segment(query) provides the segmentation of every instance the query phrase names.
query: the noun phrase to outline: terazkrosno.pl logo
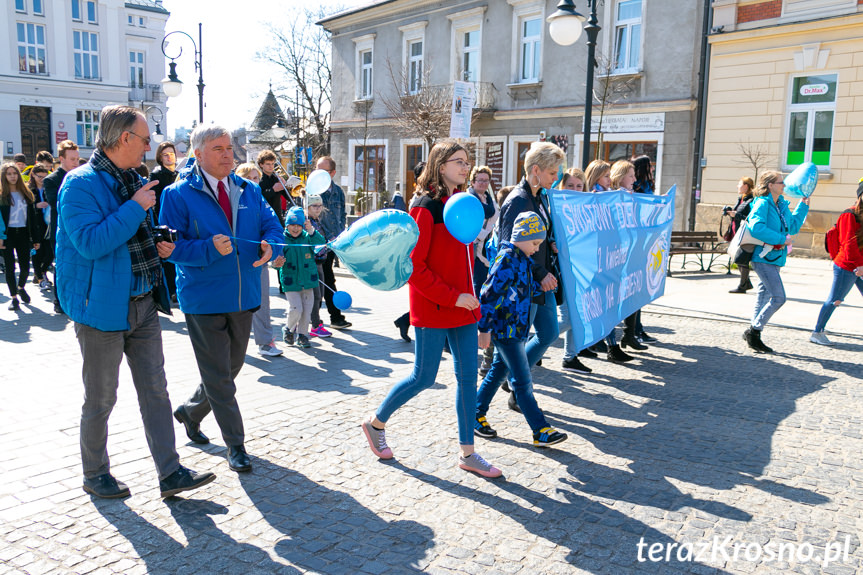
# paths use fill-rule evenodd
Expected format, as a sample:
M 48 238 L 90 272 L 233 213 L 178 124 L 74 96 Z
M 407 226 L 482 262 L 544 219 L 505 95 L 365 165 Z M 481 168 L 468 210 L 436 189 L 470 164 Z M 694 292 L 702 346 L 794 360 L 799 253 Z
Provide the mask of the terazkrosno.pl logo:
M 668 262 L 668 251 L 665 235 L 660 235 L 654 242 L 648 252 L 646 270 L 647 288 L 651 296 L 655 296 L 661 286 L 666 273 Z

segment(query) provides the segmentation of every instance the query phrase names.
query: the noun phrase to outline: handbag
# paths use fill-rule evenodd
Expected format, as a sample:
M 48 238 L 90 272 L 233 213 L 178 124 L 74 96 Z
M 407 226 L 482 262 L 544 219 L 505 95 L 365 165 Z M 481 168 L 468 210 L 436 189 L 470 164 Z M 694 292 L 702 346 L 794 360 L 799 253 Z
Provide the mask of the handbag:
M 720 220 L 719 227 L 719 234 L 722 239 L 727 242 L 731 241 L 733 239 L 735 232 L 733 219 L 725 213 Z M 727 228 L 723 229 L 723 221 L 727 218 L 729 218 Z
M 764 245 L 764 242 L 753 237 L 747 225 L 747 220 L 741 221 L 737 230 L 730 242 L 727 251 L 728 255 L 731 256 L 733 262 L 739 265 L 747 265 L 750 263 L 754 250 L 757 246 Z

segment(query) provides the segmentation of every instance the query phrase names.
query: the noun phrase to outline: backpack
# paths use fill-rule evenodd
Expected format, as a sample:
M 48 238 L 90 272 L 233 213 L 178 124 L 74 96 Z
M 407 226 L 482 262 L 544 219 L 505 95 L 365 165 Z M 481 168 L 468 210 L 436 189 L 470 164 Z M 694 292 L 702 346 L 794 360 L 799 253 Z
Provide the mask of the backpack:
M 837 228 L 838 222 L 829 229 L 825 235 L 824 246 L 831 259 L 835 259 L 839 253 L 840 249 L 840 243 L 838 235 L 838 230 Z M 851 210 L 846 210 L 841 214 L 852 213 L 854 212 Z

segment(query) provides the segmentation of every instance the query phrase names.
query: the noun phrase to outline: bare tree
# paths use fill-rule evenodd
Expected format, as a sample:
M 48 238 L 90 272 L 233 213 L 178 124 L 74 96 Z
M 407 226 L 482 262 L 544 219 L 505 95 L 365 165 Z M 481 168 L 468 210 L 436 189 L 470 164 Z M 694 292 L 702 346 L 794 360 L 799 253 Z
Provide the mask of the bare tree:
M 269 33 L 272 38 L 268 48 L 258 53 L 258 58 L 276 65 L 283 74 L 283 82 L 278 87 L 283 95 L 279 97 L 308 121 L 296 123 L 301 138 L 311 144 L 316 155 L 328 155 L 330 150 L 330 138 L 329 127 L 331 111 L 332 74 L 330 61 L 331 47 L 330 33 L 314 23 L 340 8 L 329 7 L 325 13 L 323 8 L 293 9 L 280 20 L 288 23 L 283 27 L 269 26 Z
M 381 100 L 393 121 L 394 129 L 405 136 L 422 138 L 430 149 L 436 141 L 449 135 L 450 129 L 453 91 L 451 85 L 432 86 L 429 82 L 431 67 L 427 66 L 422 71 L 419 89 L 412 92 L 409 89 L 409 79 L 404 66 L 387 59 L 387 69 L 392 83 L 394 96 L 382 96 Z M 479 116 L 481 111 L 475 106 L 472 113 L 472 124 Z
M 629 75 L 614 75 L 614 62 L 611 58 L 597 53 L 594 64 L 597 69 L 598 76 L 592 95 L 595 103 L 599 105 L 598 114 L 597 144 L 595 150 L 594 160 L 599 158 L 603 140 L 603 123 L 606 114 L 610 112 L 615 106 L 626 100 L 637 91 L 639 83 L 639 78 Z M 586 130 L 592 127 L 585 127 Z
M 754 144 L 748 139 L 746 143 L 738 142 L 737 146 L 744 159 L 737 160 L 738 163 L 751 166 L 754 171 L 754 180 L 757 184 L 759 173 L 762 170 L 772 163 L 772 156 L 769 154 L 765 145 L 760 143 Z

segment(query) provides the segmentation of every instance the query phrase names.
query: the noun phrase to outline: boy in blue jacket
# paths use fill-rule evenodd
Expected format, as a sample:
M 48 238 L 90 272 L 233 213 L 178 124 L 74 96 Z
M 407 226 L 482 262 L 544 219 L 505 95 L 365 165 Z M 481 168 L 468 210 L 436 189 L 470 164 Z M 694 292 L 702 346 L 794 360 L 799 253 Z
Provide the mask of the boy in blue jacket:
M 288 303 L 288 312 L 287 323 L 283 331 L 284 342 L 302 348 L 310 348 L 309 329 L 314 298 L 313 290 L 319 283 L 318 267 L 315 261 L 313 246 L 326 244 L 326 240 L 313 226 L 310 220 L 306 219 L 302 207 L 296 206 L 290 209 L 285 217 L 286 222 L 283 253 L 286 261 L 279 270 L 280 282 Z
M 480 297 L 482 316 L 478 324 L 480 348 L 494 342 L 495 350 L 492 365 L 478 389 L 475 434 L 487 438 L 497 437 L 497 432 L 487 423 L 486 414 L 502 379 L 497 372 L 508 369 L 512 376 L 511 387 L 517 402 L 532 431 L 535 446 L 546 447 L 567 440 L 567 435 L 550 427 L 534 397 L 529 365 L 525 349 L 530 323 L 530 300 L 541 292 L 541 286 L 533 277 L 531 256 L 538 251 L 546 236 L 546 227 L 536 213 L 528 211 L 521 214 L 515 219 L 510 240 L 501 243 L 488 277 L 482 287 Z

